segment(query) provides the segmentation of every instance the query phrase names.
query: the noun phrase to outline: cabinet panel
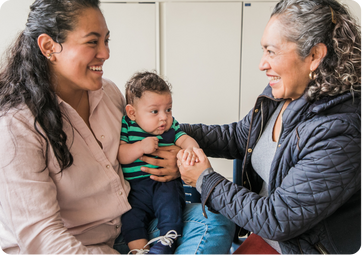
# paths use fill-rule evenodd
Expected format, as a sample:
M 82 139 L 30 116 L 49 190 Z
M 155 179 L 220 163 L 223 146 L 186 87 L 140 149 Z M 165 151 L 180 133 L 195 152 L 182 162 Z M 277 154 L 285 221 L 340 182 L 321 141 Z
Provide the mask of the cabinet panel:
M 0 7 L 0 56 L 2 57 L 5 52 L 8 48 L 14 41 L 20 32 L 24 30 L 30 9 L 30 5 L 35 1 L 33 0 L 10 0 L 3 3 Z
M 174 105 L 173 110 L 177 118 L 182 122 L 194 123 L 219 124 L 228 123 L 236 120 L 238 111 L 239 71 L 240 64 L 241 22 L 241 3 L 163 3 L 162 8 L 162 17 L 161 21 L 162 27 L 162 62 L 161 69 L 163 73 L 173 86 Z
M 264 29 L 268 22 L 273 9 L 277 2 L 244 2 L 243 11 L 243 21 L 242 44 L 242 53 L 241 76 L 240 105 L 240 119 L 242 119 L 254 106 L 257 97 L 263 90 L 269 82 L 264 72 L 261 72 L 258 67 L 263 53 L 260 42 L 264 31 Z
M 347 5 L 352 15 L 356 18 L 360 25 L 361 23 L 361 0 L 340 0 L 338 1 L 346 5 Z
M 124 87 L 126 82 L 136 71 L 149 70 L 156 70 L 156 3 L 150 3 L 140 4 L 136 3 L 132 4 L 122 3 L 101 3 L 101 9 L 105 17 L 110 34 L 110 58 L 104 63 L 104 77 L 111 79 L 120 89 L 124 94 Z
M 173 3 L 161 3 L 161 25 L 161 69 L 163 74 L 172 85 L 173 95 L 173 113 L 178 122 L 185 123 L 226 124 L 237 121 L 239 104 L 240 64 L 241 22 L 241 13 L 242 7 L 241 3 L 220 2 L 204 3 L 187 3 L 183 2 Z M 214 169 L 228 178 L 232 178 L 232 161 L 223 159 L 211 159 Z

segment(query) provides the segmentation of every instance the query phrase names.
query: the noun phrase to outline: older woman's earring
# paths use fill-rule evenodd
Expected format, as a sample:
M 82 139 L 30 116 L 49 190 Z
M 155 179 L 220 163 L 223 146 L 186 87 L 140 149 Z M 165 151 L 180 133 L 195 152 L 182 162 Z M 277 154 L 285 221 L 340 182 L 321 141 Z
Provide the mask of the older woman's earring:
M 311 70 L 309 74 L 310 81 L 311 80 L 315 80 L 316 76 L 315 72 Z
M 50 60 L 52 55 L 52 53 L 48 53 L 47 55 L 47 59 Z

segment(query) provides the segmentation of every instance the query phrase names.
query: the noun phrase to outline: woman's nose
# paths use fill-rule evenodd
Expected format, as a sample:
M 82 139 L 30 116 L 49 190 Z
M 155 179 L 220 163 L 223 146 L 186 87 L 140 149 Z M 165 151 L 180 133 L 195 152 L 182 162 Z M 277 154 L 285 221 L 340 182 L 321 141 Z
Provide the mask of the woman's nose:
M 104 44 L 103 43 L 100 47 L 99 45 L 98 55 L 97 53 L 97 58 L 101 59 L 106 60 L 110 57 L 110 50 L 108 45 Z
M 266 71 L 264 70 L 270 69 L 270 67 L 269 63 L 266 58 L 265 54 L 264 53 L 261 59 L 259 65 L 259 69 L 262 71 Z

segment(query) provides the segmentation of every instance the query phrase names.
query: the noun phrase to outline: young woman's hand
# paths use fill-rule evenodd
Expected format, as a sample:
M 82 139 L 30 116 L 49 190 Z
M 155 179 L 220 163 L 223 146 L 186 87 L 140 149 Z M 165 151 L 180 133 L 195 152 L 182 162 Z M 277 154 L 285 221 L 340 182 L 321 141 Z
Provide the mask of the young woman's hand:
M 198 158 L 198 162 L 193 165 L 188 164 L 187 159 L 184 159 L 184 150 L 180 150 L 177 155 L 177 162 L 181 176 L 182 179 L 185 183 L 194 187 L 196 187 L 196 183 L 199 177 L 204 170 L 211 167 L 211 165 L 207 157 L 201 148 L 193 148 L 194 152 Z
M 156 169 L 145 167 L 141 167 L 141 170 L 146 173 L 150 173 L 151 174 L 150 178 L 156 181 L 165 182 L 173 180 L 181 176 L 180 175 L 176 162 L 177 161 L 176 156 L 181 148 L 177 146 L 173 145 L 173 146 L 160 147 L 153 153 L 151 155 L 160 157 L 158 158 L 152 158 L 144 155 L 139 159 L 147 163 L 158 166 L 163 168 Z

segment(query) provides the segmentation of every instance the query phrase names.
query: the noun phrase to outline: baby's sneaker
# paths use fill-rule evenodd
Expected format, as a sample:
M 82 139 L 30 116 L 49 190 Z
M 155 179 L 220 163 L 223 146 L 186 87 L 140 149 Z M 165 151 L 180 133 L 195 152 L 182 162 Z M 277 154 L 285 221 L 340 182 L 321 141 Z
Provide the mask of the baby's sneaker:
M 149 250 L 147 249 L 132 249 L 134 250 L 130 250 L 128 254 L 128 255 L 133 254 L 148 254 Z M 135 252 L 137 253 L 132 253 Z
M 148 253 L 151 254 L 173 254 L 176 248 L 176 244 L 175 241 L 179 235 L 177 233 L 175 230 L 170 230 L 165 236 L 161 236 L 153 239 L 148 242 L 148 245 L 157 241 L 150 249 Z

